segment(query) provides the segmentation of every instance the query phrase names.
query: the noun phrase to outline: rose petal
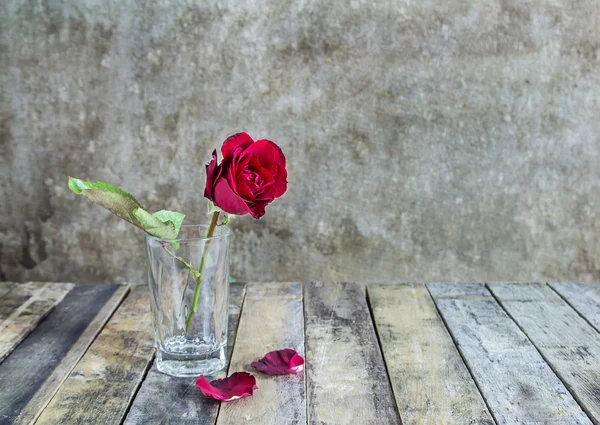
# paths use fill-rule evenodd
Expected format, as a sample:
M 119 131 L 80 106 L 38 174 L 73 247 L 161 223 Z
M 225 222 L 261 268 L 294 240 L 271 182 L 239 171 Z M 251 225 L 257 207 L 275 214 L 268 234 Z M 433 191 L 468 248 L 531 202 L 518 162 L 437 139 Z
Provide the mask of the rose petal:
M 224 211 L 230 214 L 240 215 L 244 215 L 251 212 L 244 200 L 231 189 L 227 180 L 223 178 L 219 178 L 216 183 L 214 191 L 214 198 L 213 202 Z
M 280 147 L 270 140 L 263 139 L 258 141 L 257 141 L 247 147 L 243 153 L 244 156 L 253 154 L 257 156 L 264 167 L 266 167 L 274 163 L 284 168 L 285 168 L 285 157 Z
M 279 198 L 286 192 L 287 188 L 287 172 L 285 168 L 279 167 L 279 171 L 275 177 L 275 181 L 273 185 L 275 189 L 275 198 Z
M 263 139 L 258 141 L 255 143 L 262 142 L 266 142 L 271 145 L 272 149 L 273 157 L 273 161 L 276 163 L 280 170 L 285 170 L 286 168 L 286 159 L 284 154 L 282 150 L 278 145 L 271 141 L 269 140 Z
M 238 157 L 234 157 L 221 166 L 225 169 L 222 173 L 227 180 L 233 192 L 239 195 L 241 195 L 237 187 L 236 176 L 236 170 L 242 169 L 246 166 L 247 160 L 242 160 Z
M 258 219 L 265 215 L 266 211 L 265 210 L 266 206 L 272 201 L 267 201 L 265 202 L 252 202 L 248 204 L 248 207 L 253 218 Z
M 219 168 L 217 164 L 217 154 L 216 149 L 212 153 L 212 159 L 206 166 L 206 183 L 205 187 L 204 196 L 210 200 L 214 200 L 214 188 L 213 184 L 217 177 L 219 173 Z
M 196 386 L 200 389 L 204 396 L 218 400 L 225 401 L 230 401 L 244 397 L 252 396 L 254 390 L 259 389 L 256 385 L 256 378 L 251 374 L 244 372 L 235 372 L 229 377 L 222 379 L 218 379 L 214 380 L 209 383 L 205 376 L 201 375 L 196 382 Z
M 251 363 L 251 366 L 264 373 L 271 375 L 280 375 L 301 373 L 304 369 L 304 359 L 293 349 L 286 348 L 282 350 L 274 351 L 267 353 L 263 358 L 258 361 Z
M 252 191 L 252 190 L 249 186 L 250 182 L 243 176 L 238 176 L 235 182 L 236 189 L 239 195 L 245 200 L 251 200 L 253 196 Z
M 228 159 L 229 157 L 233 155 L 237 148 L 246 149 L 254 143 L 253 139 L 246 133 L 242 132 L 233 135 L 227 138 L 223 143 L 221 150 L 224 159 Z
M 241 154 L 243 157 L 256 156 L 259 160 L 263 167 L 269 169 L 275 180 L 274 184 L 275 188 L 275 199 L 280 197 L 287 191 L 287 180 L 286 159 L 280 147 L 270 140 L 263 139 L 257 141 L 250 146 Z M 275 167 L 278 170 L 275 172 Z
M 263 180 L 262 186 L 271 184 L 275 182 L 273 175 L 268 169 L 263 167 L 256 156 L 252 155 L 249 160 L 247 164 L 247 169 L 250 171 L 255 173 L 260 176 Z

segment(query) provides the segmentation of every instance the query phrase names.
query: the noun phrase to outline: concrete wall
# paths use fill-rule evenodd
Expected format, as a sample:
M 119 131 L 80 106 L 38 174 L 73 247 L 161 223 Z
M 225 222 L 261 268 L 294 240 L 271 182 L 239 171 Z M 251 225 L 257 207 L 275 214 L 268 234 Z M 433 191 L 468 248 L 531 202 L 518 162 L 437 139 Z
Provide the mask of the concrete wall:
M 142 233 L 67 190 L 67 175 L 110 181 L 133 192 L 150 211 L 167 207 L 187 212 L 190 223 L 205 220 L 204 167 L 211 150 L 230 134 L 241 130 L 279 142 L 289 159 L 289 193 L 272 205 L 260 222 L 247 217 L 233 221 L 232 274 L 239 279 L 391 281 L 471 280 L 600 280 L 600 10 L 597 0 L 366 1 L 358 0 L 199 1 L 171 0 L 6 0 L 0 7 L 1 13 L 0 278 L 18 280 L 37 279 L 144 283 L 145 276 Z

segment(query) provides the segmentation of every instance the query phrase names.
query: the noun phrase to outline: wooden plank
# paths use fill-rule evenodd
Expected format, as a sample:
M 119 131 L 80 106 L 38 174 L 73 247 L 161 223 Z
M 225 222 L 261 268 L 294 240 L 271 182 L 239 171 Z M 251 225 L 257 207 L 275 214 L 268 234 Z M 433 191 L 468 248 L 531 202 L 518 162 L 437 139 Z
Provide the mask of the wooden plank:
M 14 425 L 27 424 L 33 424 L 51 399 L 68 376 L 71 371 L 84 354 L 114 312 L 123 300 L 129 290 L 129 286 L 119 285 L 115 285 L 117 288 L 88 325 L 72 347 L 65 355 L 60 363 L 54 370 L 51 375 L 47 378 L 27 404 L 17 419 L 15 420 Z M 97 286 L 105 287 L 105 284 Z
M 400 423 L 393 396 L 366 300 L 365 288 L 356 284 L 340 283 L 310 283 L 305 286 L 306 348 L 307 352 L 306 359 L 308 418 L 310 424 L 372 424 L 383 425 Z
M 126 412 L 131 400 L 140 384 L 153 357 L 153 339 L 147 287 L 139 286 L 133 289 L 65 381 L 39 418 L 36 424 L 120 424 Z
M 0 325 L 0 362 L 14 349 L 65 296 L 75 285 L 71 283 L 54 283 L 31 282 L 17 286 L 7 295 L 4 300 L 18 299 L 26 297 L 25 302 L 15 309 Z
M 251 362 L 257 360 L 269 351 L 287 348 L 292 348 L 304 356 L 304 336 L 302 298 L 302 285 L 298 283 L 253 283 L 248 286 L 228 374 L 238 371 L 247 371 L 256 376 L 258 389 L 252 397 L 221 404 L 216 424 L 223 425 L 260 424 L 267 425 L 306 424 L 305 379 L 304 374 L 270 377 L 257 371 L 250 366 Z
M 16 282 L 1 281 L 0 284 L 0 298 L 2 297 L 11 291 L 17 284 Z
M 401 285 L 368 285 L 368 296 L 388 372 L 403 425 L 448 425 L 481 424 L 494 425 L 493 420 L 477 388 L 440 317 L 426 287 L 422 284 L 405 284 Z
M 462 283 L 458 284 L 438 283 L 429 283 L 427 287 L 432 297 L 436 299 L 449 298 L 454 298 L 459 297 L 463 299 L 468 298 L 476 299 L 479 298 L 489 298 L 491 295 L 483 285 L 479 283 Z
M 488 296 L 483 296 L 484 292 L 479 289 L 475 297 L 473 291 L 467 287 L 462 293 L 459 284 L 449 284 L 437 283 L 428 285 L 438 308 L 465 361 L 468 366 L 498 425 L 541 424 L 552 425 L 591 424 L 590 420 L 525 335 L 487 291 Z
M 570 306 L 549 287 L 544 284 L 495 283 L 488 286 L 508 313 L 533 343 L 590 417 L 595 424 L 600 424 L 600 334 Z
M 6 282 L 2 281 L 4 282 L 0 282 L 0 323 L 8 316 L 14 307 L 10 305 L 6 306 L 6 296 L 18 285 L 14 282 Z
M 29 423 L 37 413 L 30 413 L 46 403 L 79 358 L 77 354 L 86 349 L 80 347 L 80 342 L 86 334 L 97 332 L 99 325 L 95 318 L 105 311 L 103 307 L 109 302 L 120 287 L 119 285 L 77 285 L 65 297 L 26 339 L 0 365 L 0 394 L 0 424 Z M 92 342 L 88 339 L 87 344 Z
M 3 288 L 0 288 L 0 293 L 6 291 L 4 295 L 0 299 L 0 328 L 4 325 L 4 321 L 10 317 L 18 308 L 28 301 L 31 296 L 45 284 L 42 282 L 26 282 L 26 283 L 7 285 Z
M 196 377 L 189 379 L 173 377 L 160 373 L 153 364 L 139 391 L 125 420 L 125 425 L 134 425 L 138 424 L 151 425 L 167 424 L 172 425 L 214 425 L 218 412 L 220 403 L 218 401 L 203 397 L 195 386 Z M 227 353 L 227 365 L 231 356 L 232 349 L 235 339 L 242 305 L 247 285 L 240 283 L 232 283 L 230 287 Z M 217 377 L 224 378 L 227 372 L 223 371 Z
M 557 292 L 593 326 L 600 333 L 600 281 L 593 283 L 550 283 L 551 287 Z

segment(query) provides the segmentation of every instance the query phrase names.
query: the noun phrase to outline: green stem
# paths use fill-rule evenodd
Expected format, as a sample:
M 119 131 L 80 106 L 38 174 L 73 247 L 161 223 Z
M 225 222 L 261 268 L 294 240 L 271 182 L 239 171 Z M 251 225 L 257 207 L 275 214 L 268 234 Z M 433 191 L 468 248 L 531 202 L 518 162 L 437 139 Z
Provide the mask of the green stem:
M 178 256 L 170 251 L 169 250 L 165 244 L 164 242 L 162 245 L 163 249 L 168 255 L 182 263 L 185 266 L 192 271 L 193 276 L 195 271 L 195 270 L 192 265 L 182 258 L 183 257 Z
M 196 285 L 192 307 L 190 312 L 186 320 L 186 335 L 189 331 L 193 317 L 197 310 L 199 301 L 200 291 L 202 284 L 203 275 L 205 270 L 209 250 L 213 235 L 217 224 L 220 212 L 219 211 L 215 211 L 212 216 L 211 221 L 206 236 L 207 241 L 206 241 L 197 277 L 196 281 Z

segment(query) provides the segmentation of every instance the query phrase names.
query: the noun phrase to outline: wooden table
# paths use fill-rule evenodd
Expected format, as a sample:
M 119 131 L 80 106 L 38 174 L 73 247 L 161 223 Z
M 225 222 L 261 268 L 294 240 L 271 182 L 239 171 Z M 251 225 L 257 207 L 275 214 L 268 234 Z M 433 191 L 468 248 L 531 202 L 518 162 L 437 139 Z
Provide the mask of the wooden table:
M 435 284 L 361 285 L 345 283 L 274 283 L 232 284 L 230 300 L 229 372 L 244 370 L 255 373 L 259 390 L 251 397 L 224 404 L 203 397 L 191 379 L 174 378 L 158 373 L 153 365 L 153 343 L 146 287 L 29 282 L 24 284 L 2 282 L 0 288 L 0 424 L 287 424 L 600 424 L 600 284 L 557 283 L 553 284 Z M 306 369 L 304 374 L 272 377 L 257 373 L 248 365 L 270 350 L 291 347 L 306 357 Z

